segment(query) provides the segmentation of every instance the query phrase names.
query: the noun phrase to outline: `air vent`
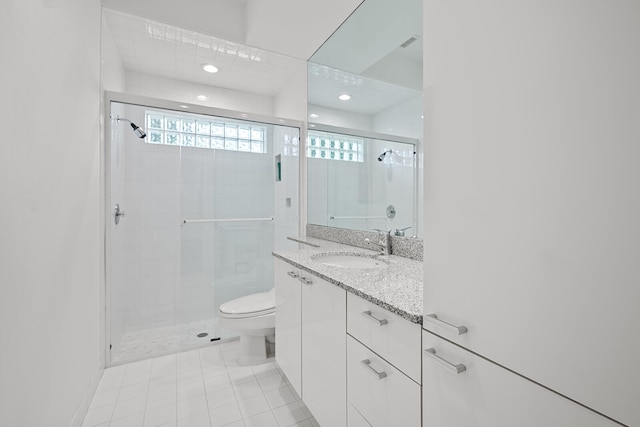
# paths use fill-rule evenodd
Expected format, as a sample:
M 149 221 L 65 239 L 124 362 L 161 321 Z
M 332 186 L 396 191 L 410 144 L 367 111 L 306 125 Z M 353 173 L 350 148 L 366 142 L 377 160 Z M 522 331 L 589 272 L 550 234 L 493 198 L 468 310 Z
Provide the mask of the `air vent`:
M 413 36 L 400 45 L 400 47 L 405 48 L 409 46 L 411 44 L 417 40 L 417 37 Z

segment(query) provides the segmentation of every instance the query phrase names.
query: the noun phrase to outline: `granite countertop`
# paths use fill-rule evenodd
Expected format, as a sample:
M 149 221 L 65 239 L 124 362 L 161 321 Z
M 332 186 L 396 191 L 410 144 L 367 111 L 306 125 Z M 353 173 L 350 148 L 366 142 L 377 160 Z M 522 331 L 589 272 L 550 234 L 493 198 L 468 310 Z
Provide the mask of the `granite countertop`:
M 364 254 L 375 257 L 379 252 L 315 238 L 306 237 L 304 240 L 290 239 L 295 241 L 309 243 L 300 245 L 300 249 L 289 251 L 273 251 L 274 256 L 315 275 L 371 302 L 414 323 L 422 324 L 423 310 L 423 263 L 412 259 L 391 255 L 379 255 L 378 258 L 388 263 L 388 267 L 372 269 L 332 267 L 312 260 L 312 256 L 323 253 L 343 253 Z

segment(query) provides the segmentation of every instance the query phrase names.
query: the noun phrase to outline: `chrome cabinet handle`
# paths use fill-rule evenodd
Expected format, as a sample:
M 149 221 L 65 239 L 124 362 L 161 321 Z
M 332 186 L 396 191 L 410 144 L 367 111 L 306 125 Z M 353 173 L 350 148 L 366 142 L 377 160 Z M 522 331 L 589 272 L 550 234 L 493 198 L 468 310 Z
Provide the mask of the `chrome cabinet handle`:
M 382 379 L 386 378 L 387 376 L 386 372 L 382 371 L 378 371 L 374 369 L 371 365 L 371 363 L 370 359 L 366 359 L 361 361 L 362 364 L 369 369 L 370 372 L 376 376 L 379 380 Z
M 373 316 L 371 310 L 366 310 L 368 311 L 363 311 L 361 314 L 367 318 L 378 324 L 379 326 L 383 326 L 388 324 L 388 321 L 385 319 L 380 319 Z
M 453 364 L 442 358 L 436 354 L 436 350 L 433 348 L 429 348 L 424 350 L 425 355 L 427 356 L 447 370 L 455 374 L 459 374 L 466 371 L 466 366 L 462 364 Z
M 425 320 L 446 330 L 457 335 L 461 335 L 467 333 L 468 329 L 464 326 L 457 326 L 446 322 L 441 320 L 434 314 L 429 314 L 424 317 L 424 321 Z
M 298 278 L 299 276 L 296 272 L 292 271 L 287 272 L 288 275 L 293 278 Z
M 309 285 L 313 284 L 313 283 L 312 279 L 307 278 L 303 277 L 301 277 L 300 276 L 299 281 L 307 285 Z

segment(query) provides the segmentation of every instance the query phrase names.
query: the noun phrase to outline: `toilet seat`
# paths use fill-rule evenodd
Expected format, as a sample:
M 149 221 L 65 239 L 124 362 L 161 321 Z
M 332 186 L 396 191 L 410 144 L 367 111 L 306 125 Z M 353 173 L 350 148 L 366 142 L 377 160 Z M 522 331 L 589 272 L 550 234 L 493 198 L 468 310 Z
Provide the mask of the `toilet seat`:
M 255 317 L 271 314 L 275 312 L 275 292 L 262 292 L 241 297 L 220 305 L 219 310 L 221 316 L 226 318 L 233 319 Z

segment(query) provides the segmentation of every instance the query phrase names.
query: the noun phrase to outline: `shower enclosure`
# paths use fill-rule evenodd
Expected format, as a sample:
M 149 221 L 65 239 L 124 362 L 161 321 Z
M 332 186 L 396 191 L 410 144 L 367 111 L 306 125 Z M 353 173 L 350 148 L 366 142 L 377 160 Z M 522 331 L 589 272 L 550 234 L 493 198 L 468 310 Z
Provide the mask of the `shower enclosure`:
M 192 105 L 198 114 L 172 109 L 112 101 L 106 141 L 107 257 L 106 286 L 107 362 L 112 365 L 208 345 L 213 341 L 234 338 L 233 334 L 218 327 L 217 312 L 220 304 L 243 295 L 269 290 L 273 286 L 272 257 L 275 242 L 274 230 L 291 228 L 289 235 L 297 234 L 297 163 L 299 127 L 272 124 L 267 121 L 254 122 L 240 119 L 240 114 L 210 115 L 210 110 Z M 274 204 L 276 199 L 288 199 L 287 223 L 282 223 L 277 212 L 281 207 Z M 130 123 L 135 123 L 147 133 L 143 139 L 131 129 Z

